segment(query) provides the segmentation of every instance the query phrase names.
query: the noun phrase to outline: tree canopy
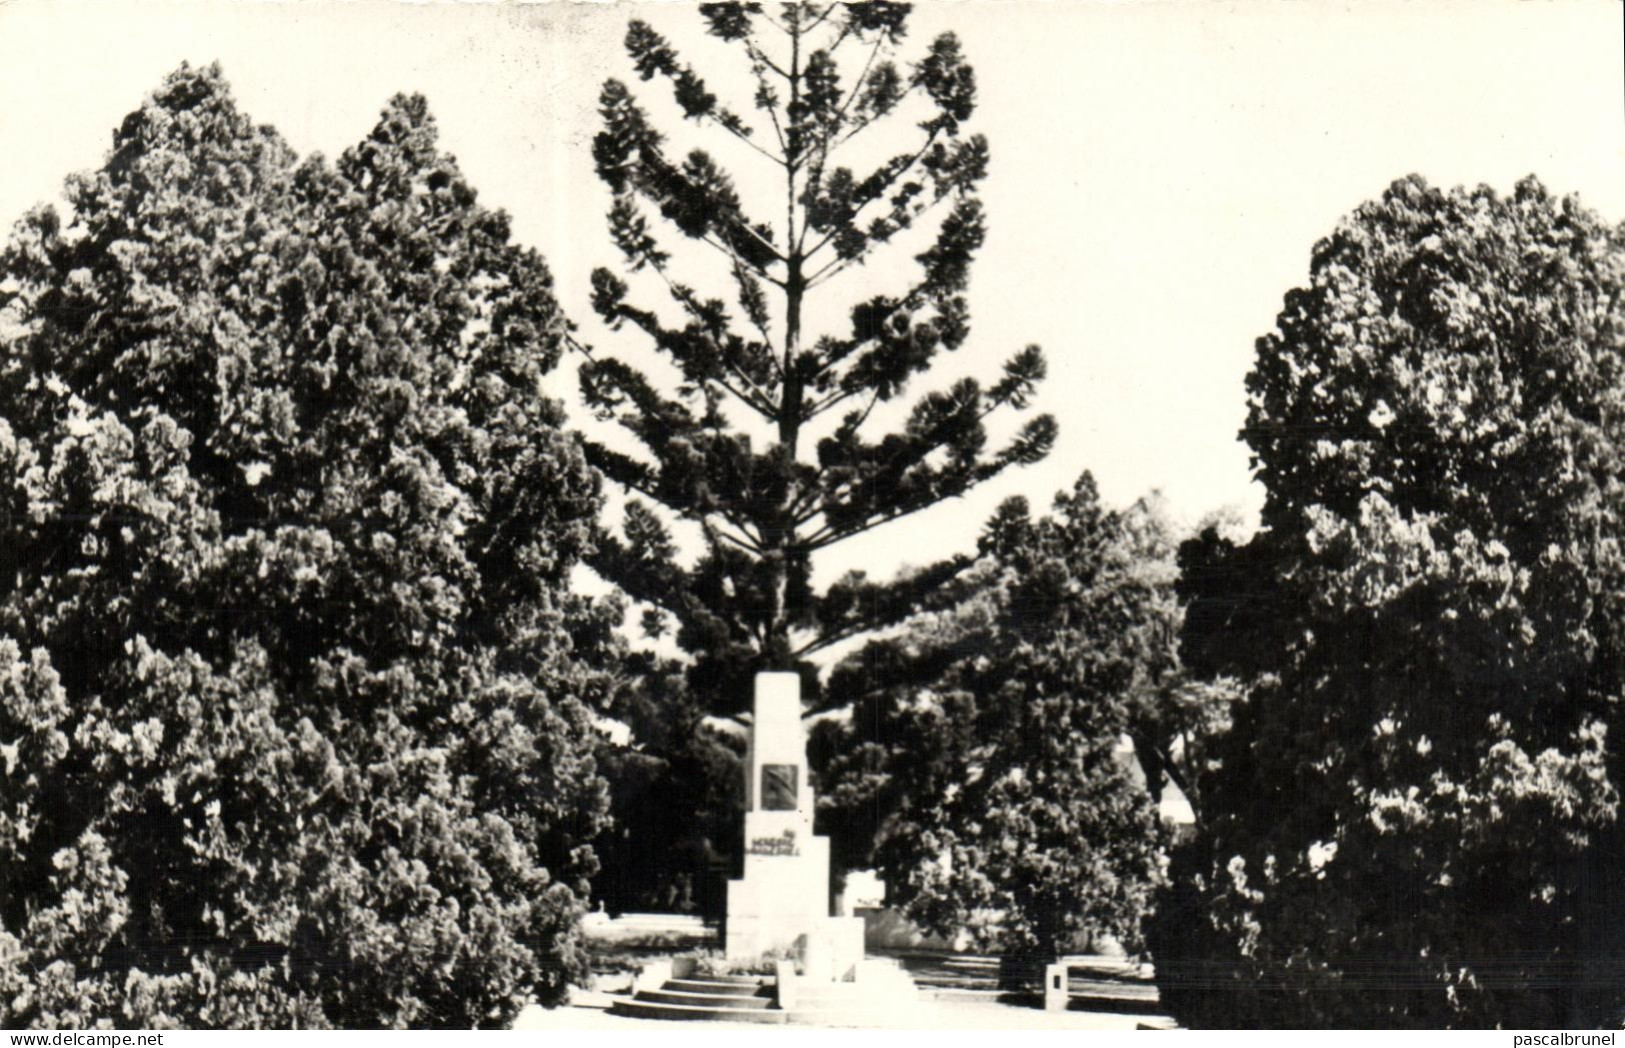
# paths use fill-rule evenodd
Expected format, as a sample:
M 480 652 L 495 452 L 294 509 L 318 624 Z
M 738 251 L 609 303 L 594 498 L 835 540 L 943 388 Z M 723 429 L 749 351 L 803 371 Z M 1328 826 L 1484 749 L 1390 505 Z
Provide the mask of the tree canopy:
M 990 158 L 986 140 L 963 129 L 976 107 L 975 77 L 952 33 L 937 37 L 912 64 L 900 64 L 910 5 L 869 3 L 700 4 L 705 33 L 738 53 L 750 95 L 735 102 L 719 96 L 666 39 L 643 21 L 632 21 L 624 43 L 640 80 L 665 83 L 681 117 L 711 131 L 749 166 L 737 179 L 710 152 L 672 147 L 626 84 L 611 79 L 600 94 L 602 129 L 592 146 L 599 176 L 613 195 L 608 224 L 626 265 L 593 272 L 593 306 L 608 325 L 641 332 L 676 379 L 668 383 L 632 358 L 591 349 L 580 373 L 585 400 L 598 414 L 619 423 L 631 441 L 590 445 L 592 462 L 635 496 L 626 507 L 623 535 L 601 543 L 591 564 L 650 610 L 645 628 L 660 634 L 675 617 L 677 643 L 695 658 L 694 685 L 721 711 L 748 705 L 750 672 L 764 668 L 790 669 L 841 640 L 902 620 L 970 562 L 962 556 L 883 583 L 855 573 L 816 593 L 811 574 L 814 555 L 834 544 L 954 497 L 1012 465 L 1039 460 L 1053 444 L 1054 420 L 1035 416 L 1005 445 L 990 451 L 986 421 L 995 411 L 1025 409 L 1046 367 L 1036 346 L 1016 351 L 991 386 L 967 378 L 915 398 L 900 429 L 875 437 L 870 422 L 877 408 L 900 399 L 940 353 L 958 349 L 969 339 L 968 272 L 984 236 L 984 212 L 975 194 Z M 887 250 L 914 253 L 918 276 L 896 287 L 872 286 L 847 304 L 845 322 L 821 331 L 814 321 L 841 313 L 818 301 Z M 650 502 L 699 531 L 705 547 L 696 564 L 683 566 L 670 526 Z M 685 259 L 701 253 L 717 262 L 707 286 L 685 275 Z M 635 304 L 631 280 L 668 297 L 668 314 Z M 660 232 L 689 246 L 683 257 L 672 254 Z
M 606 790 L 591 761 L 590 709 L 602 687 L 587 665 L 609 642 L 618 611 L 569 595 L 566 575 L 587 549 L 600 502 L 597 480 L 540 381 L 559 356 L 565 330 L 542 259 L 510 242 L 507 216 L 478 204 L 419 97 L 394 97 L 370 135 L 335 161 L 303 159 L 237 109 L 218 70 L 181 68 L 118 127 L 104 166 L 67 182 L 68 215 L 41 206 L 18 224 L 0 263 L 0 731 L 0 1026 L 13 1027 L 502 1026 L 529 1000 L 556 1002 L 585 965 L 576 931 Z
M 1200 835 L 1179 857 L 1153 943 L 1164 1003 L 1186 1024 L 1213 1026 L 1549 1026 L 1603 1018 L 1580 1007 L 1588 908 L 1601 881 L 1586 864 L 1615 833 L 1619 778 L 1618 733 L 1625 564 L 1621 558 L 1625 239 L 1572 198 L 1558 199 L 1531 178 L 1505 197 L 1488 188 L 1442 191 L 1412 176 L 1357 210 L 1313 250 L 1308 284 L 1287 294 L 1275 331 L 1258 340 L 1244 436 L 1267 494 L 1261 531 L 1241 545 L 1210 532 L 1184 549 L 1187 660 L 1209 673 L 1232 672 L 1251 686 L 1205 785 Z
M 945 938 L 965 932 L 982 948 L 1054 956 L 1080 941 L 1106 936 L 1137 946 L 1140 920 L 1158 881 L 1162 837 L 1156 808 L 1166 772 L 1179 779 L 1184 751 L 1174 740 L 1199 727 L 1183 702 L 1174 643 L 1179 620 L 1172 536 L 1149 501 L 1117 513 L 1101 506 L 1092 478 L 1085 473 L 1071 491 L 1058 494 L 1052 514 L 1033 520 L 1023 500 L 1011 500 L 991 519 L 982 541 L 983 561 L 958 581 L 954 609 L 919 617 L 896 636 L 874 641 L 835 671 L 831 688 L 861 696 L 847 724 L 821 727 L 815 742 L 825 789 L 820 813 L 835 838 L 837 857 L 847 868 L 874 865 L 886 881 L 888 902 Z M 1133 738 L 1148 776 L 1137 783 L 1123 740 Z

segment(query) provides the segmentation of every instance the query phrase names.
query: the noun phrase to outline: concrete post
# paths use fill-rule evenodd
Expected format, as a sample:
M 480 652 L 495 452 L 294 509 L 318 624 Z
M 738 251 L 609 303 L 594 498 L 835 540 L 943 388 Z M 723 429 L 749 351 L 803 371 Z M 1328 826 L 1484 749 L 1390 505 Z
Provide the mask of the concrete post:
M 792 961 L 781 959 L 775 963 L 777 1001 L 780 1009 L 787 1011 L 791 1010 L 798 1004 L 797 993 L 799 986 L 796 964 Z
M 1044 1007 L 1046 1011 L 1066 1011 L 1069 1002 L 1068 971 L 1067 965 L 1060 963 L 1046 965 L 1044 976 Z

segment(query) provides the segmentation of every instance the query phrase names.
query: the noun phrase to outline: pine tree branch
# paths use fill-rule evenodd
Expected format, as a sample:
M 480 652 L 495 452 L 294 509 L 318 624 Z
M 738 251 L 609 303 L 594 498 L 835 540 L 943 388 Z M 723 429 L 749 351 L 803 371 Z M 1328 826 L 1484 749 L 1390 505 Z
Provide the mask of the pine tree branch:
M 762 156 L 781 165 L 785 162 L 754 141 L 743 121 L 734 113 L 717 105 L 716 98 L 706 90 L 704 82 L 694 72 L 691 66 L 679 65 L 677 54 L 663 37 L 643 22 L 634 20 L 629 28 L 626 47 L 636 63 L 640 75 L 646 82 L 658 74 L 670 82 L 675 100 L 686 116 L 697 121 L 707 120 L 722 128 Z
M 737 503 L 731 503 L 725 499 L 718 499 L 716 508 L 697 513 L 695 517 L 711 546 L 719 546 L 718 540 L 725 540 L 744 552 L 759 557 L 765 555 L 766 549 L 759 530 L 754 523 L 737 512 Z M 738 534 L 724 531 L 711 521 L 713 516 L 720 518 Z M 720 418 L 711 427 L 713 436 L 722 440 Z
M 753 60 L 753 72 L 757 85 L 757 106 L 768 114 L 780 151 L 788 159 L 788 141 L 778 114 L 776 93 L 768 82 L 762 70 L 770 70 L 788 82 L 789 75 L 761 51 L 752 40 L 747 37 L 744 41 L 747 53 Z M 781 166 L 787 161 L 781 159 Z
M 713 380 L 725 391 L 739 401 L 754 410 L 767 421 L 775 421 L 775 413 L 772 409 L 757 402 L 755 398 L 736 388 L 720 376 Z
M 758 244 L 778 262 L 785 265 L 788 261 L 787 256 L 757 230 L 741 215 L 737 215 L 732 217 L 734 225 Z M 784 282 L 774 277 L 763 268 L 744 263 L 762 278 L 782 288 L 784 287 Z M 737 260 L 743 262 L 731 245 L 723 249 Z
M 841 4 L 832 2 L 827 5 L 814 21 L 802 30 L 806 33 L 810 33 L 826 21 Z M 850 21 L 843 23 L 842 35 L 850 30 Z M 833 51 L 833 46 L 829 49 Z
M 884 34 L 877 34 L 876 42 L 869 54 L 862 69 L 854 82 L 852 89 L 838 111 L 837 122 L 843 123 L 850 108 L 862 90 L 873 64 L 883 48 L 886 41 Z
M 791 35 L 790 29 L 766 12 L 765 5 L 763 9 L 759 14 L 762 19 L 779 31 L 787 37 Z
M 674 439 L 695 433 L 697 428 L 687 405 L 660 397 L 649 384 L 646 377 L 620 360 L 611 357 L 592 360 L 580 370 L 584 396 L 590 407 L 603 418 L 613 418 L 659 457 L 663 457 Z M 616 414 L 629 401 L 633 412 Z M 629 464 L 634 460 L 621 456 Z M 607 456 L 620 454 L 606 451 Z
M 903 359 L 887 359 L 904 350 L 902 336 L 887 334 L 887 324 L 894 315 L 908 317 L 928 305 L 936 309 L 933 321 L 940 345 L 952 350 L 962 344 L 968 333 L 963 294 L 968 266 L 981 242 L 976 201 L 961 199 L 954 214 L 945 219 L 934 246 L 918 259 L 927 264 L 926 276 L 898 299 L 876 298 L 854 310 L 853 337 L 829 340 L 820 364 L 809 380 L 828 386 L 831 372 L 845 365 L 836 384 L 845 389 L 855 382 L 866 385 L 888 374 L 896 391 L 900 391 L 909 371 L 921 370 L 932 354 L 909 353 L 916 361 L 912 364 Z
M 760 543 L 749 536 L 739 522 L 730 519 L 724 514 L 717 514 L 728 519 L 731 525 L 740 530 L 740 535 L 721 529 L 710 521 L 708 516 L 699 519 L 700 527 L 711 545 L 717 545 L 724 541 L 730 543 L 739 549 L 754 556 L 762 556 L 766 551 Z
M 633 600 L 666 608 L 682 619 L 688 603 L 687 593 L 691 586 L 687 572 L 669 560 L 656 564 L 643 563 L 620 539 L 608 534 L 600 536 L 597 551 L 587 558 L 588 565 L 626 592 Z
M 740 257 L 735 249 L 723 241 L 716 241 L 708 235 L 699 238 L 704 242 L 716 250 L 726 255 L 737 265 L 742 265 L 751 270 L 756 276 L 781 289 L 785 287 L 784 281 L 773 276 L 765 270 L 751 265 Z M 772 245 L 753 230 L 742 226 L 752 236 L 763 245 L 771 249 Z M 783 256 L 776 256 L 781 263 L 786 261 Z
M 968 416 L 957 410 L 942 415 L 924 432 L 902 442 L 898 450 L 883 462 L 856 464 L 863 474 L 845 486 L 849 496 L 878 484 L 887 485 L 922 463 L 932 454 L 948 445 L 957 434 L 972 426 L 979 427 L 994 412 L 1008 405 L 1009 397 L 982 396 L 977 392 L 984 405 Z M 916 499 L 899 504 L 895 511 L 881 511 L 866 522 L 855 525 L 827 524 L 805 539 L 807 550 L 814 551 L 958 495 L 967 488 L 995 476 L 1011 464 L 1007 451 L 983 462 L 967 463 L 959 477 L 944 473 L 936 479 L 952 481 L 951 488 L 945 492 L 933 486 Z
M 732 373 L 752 387 L 756 396 L 736 388 L 723 376 L 715 373 L 704 375 L 696 374 L 692 376 L 697 382 L 714 382 L 742 403 L 769 421 L 777 421 L 777 407 L 770 393 L 764 390 L 725 353 L 709 333 L 703 333 L 716 357 Z M 675 348 L 682 342 L 678 334 L 661 326 L 653 313 L 622 305 L 618 314 L 630 320 L 682 363 L 686 358 Z M 700 315 L 691 302 L 683 301 L 687 290 L 674 283 L 656 266 L 674 298 L 683 303 L 690 314 L 698 319 Z
M 920 511 L 950 498 L 960 497 L 969 488 L 988 481 L 1020 460 L 1002 454 L 967 469 L 946 489 L 934 488 L 911 500 L 897 504 L 893 509 L 881 512 L 858 523 L 838 526 L 826 525 L 807 538 L 802 548 L 810 553 Z
M 839 528 L 827 525 L 808 537 L 801 546 L 810 553 L 826 548 L 836 542 L 851 538 L 925 509 L 951 497 L 957 497 L 960 491 L 948 494 L 931 493 L 929 497 L 920 497 L 873 516 L 860 524 Z
M 768 111 L 773 129 L 782 151 L 788 154 L 788 146 L 786 137 L 776 109 L 769 108 Z
M 792 506 L 791 529 L 796 531 L 819 517 L 822 512 L 814 491 L 810 493 L 811 497 L 802 497 Z
M 851 657 L 844 660 L 833 669 L 824 694 L 843 696 L 835 705 L 853 701 L 851 697 L 867 698 L 887 695 L 920 682 L 939 679 L 943 672 L 964 657 L 964 650 L 987 650 L 992 639 L 987 630 L 976 632 L 965 644 L 925 644 L 918 650 L 910 650 L 892 638 L 871 641 Z M 961 579 L 955 578 L 938 593 L 927 599 L 919 610 L 928 614 L 962 602 L 968 597 Z
M 876 627 L 863 622 L 828 633 L 820 633 L 806 643 L 793 650 L 793 656 L 798 659 L 802 659 L 845 640 L 876 628 Z
M 843 23 L 840 31 L 825 49 L 826 53 L 832 56 L 846 40 L 853 37 L 851 20 Z
M 929 594 L 943 594 L 953 581 L 974 563 L 973 558 L 961 555 L 938 563 L 911 575 L 886 583 L 872 583 L 858 576 L 854 580 L 834 583 L 825 599 L 825 604 L 845 605 L 836 611 L 845 622 L 839 626 L 824 620 L 817 635 L 796 650 L 796 657 L 804 657 L 860 634 L 877 630 L 904 620 L 930 604 Z M 852 615 L 849 609 L 863 609 Z
M 809 421 L 825 413 L 856 394 L 856 390 L 839 388 L 833 392 L 822 398 L 813 402 L 803 413 L 803 421 Z M 864 415 L 868 413 L 866 408 Z
M 736 282 L 741 288 L 745 286 L 744 282 L 753 275 L 736 255 L 733 275 Z M 750 318 L 753 328 L 762 336 L 763 344 L 770 345 L 773 340 L 770 332 L 760 318 L 752 316 Z M 776 286 L 783 287 L 780 283 L 774 282 Z M 771 357 L 776 362 L 776 357 Z
M 766 420 L 776 424 L 779 417 L 779 406 L 771 391 L 764 389 L 708 334 L 716 356 L 739 379 L 748 385 L 755 396 L 747 396 L 718 377 L 717 382 L 731 394 Z M 673 281 L 663 265 L 655 265 L 655 269 L 667 286 L 669 292 L 697 322 L 703 323 L 705 318 L 691 292 Z M 728 252 L 734 263 L 737 273 L 745 264 L 735 253 Z M 766 344 L 771 344 L 771 337 L 757 324 Z M 767 358 L 776 366 L 776 355 L 770 353 Z
M 833 149 L 838 149 L 845 145 L 871 126 L 876 122 L 874 116 L 854 122 L 846 132 L 834 144 Z M 918 84 L 911 84 L 898 95 L 892 107 L 893 111 L 907 99 L 919 90 Z M 937 132 L 938 128 L 932 128 L 933 135 Z
M 864 262 L 871 251 L 871 244 L 866 243 L 860 254 L 844 258 L 838 256 L 825 263 L 808 279 L 808 291 L 812 290 L 824 284 L 847 269 Z M 942 196 L 934 196 L 925 203 L 911 209 L 907 214 L 907 224 L 911 225 L 928 215 L 950 198 L 946 194 Z M 807 258 L 824 246 L 833 238 L 832 234 L 811 251 L 807 253 Z M 862 210 L 861 206 L 854 214 L 854 219 Z
M 842 389 L 817 402 L 807 416 L 809 421 L 831 409 L 839 403 L 855 395 L 857 391 Z M 869 402 L 858 416 L 849 425 L 843 421 L 842 428 L 854 432 L 862 427 L 881 398 L 878 391 L 871 389 Z
M 720 126 L 761 156 L 780 167 L 786 166 L 788 162 L 786 158 L 775 153 L 754 141 L 752 137 L 739 128 L 731 126 L 726 122 L 720 121 L 712 118 L 711 122 Z
M 589 463 L 599 470 L 630 490 L 655 502 L 664 504 L 661 494 L 657 489 L 656 478 L 649 466 L 621 453 L 612 451 L 594 442 L 586 442 L 585 447 Z
M 834 148 L 831 141 L 834 129 L 839 127 L 844 123 L 849 107 L 861 91 L 864 81 L 885 40 L 884 34 L 877 34 L 876 44 L 869 54 L 864 66 L 847 97 L 837 111 L 831 126 L 832 130 L 822 135 L 817 161 L 813 165 L 808 185 L 816 187 L 820 184 L 830 156 Z M 828 49 L 828 53 L 832 55 L 849 32 L 852 24 L 849 19 L 843 26 L 842 33 Z M 802 251 L 811 232 L 810 225 L 804 227 L 796 246 L 798 252 Z M 804 253 L 804 257 L 810 257 L 810 253 Z
M 590 360 L 594 359 L 595 351 L 590 345 L 579 340 L 572 331 L 564 331 L 560 337 L 568 349 L 581 355 Z
M 751 522 L 742 519 L 722 501 L 716 506 L 703 505 L 701 500 L 681 495 L 676 486 L 667 484 L 655 468 L 595 442 L 587 442 L 586 447 L 588 461 L 597 469 L 632 492 L 665 507 L 679 518 L 697 522 L 711 546 L 726 542 L 755 557 L 765 556 L 766 548 L 759 536 L 753 535 Z M 716 523 L 718 519 L 727 525 L 727 530 Z
M 790 74 L 777 64 L 767 57 L 766 53 L 757 46 L 754 41 L 747 37 L 743 41 L 748 56 L 755 62 L 759 62 L 763 67 L 772 71 L 788 83 L 791 79 Z
M 798 495 L 788 508 L 789 530 L 794 533 L 803 526 L 821 515 L 823 511 L 821 493 L 816 484 L 808 484 Z M 818 477 L 815 472 L 814 481 Z
M 909 155 L 901 167 L 854 208 L 843 224 L 854 227 L 857 219 L 869 205 L 885 197 L 885 190 L 911 171 L 930 149 L 940 134 L 938 129 L 932 128 L 918 150 Z M 804 258 L 811 259 L 828 246 L 839 233 L 839 229 L 832 229 L 812 248 L 803 253 Z M 911 222 L 924 213 L 924 209 L 910 217 Z M 881 169 L 877 169 L 865 182 L 872 178 Z
M 755 229 L 742 215 L 736 213 L 727 215 L 716 224 L 723 225 L 731 232 L 744 234 L 760 246 L 775 261 L 783 265 L 788 259 L 774 244 Z M 699 238 L 714 248 L 738 260 L 737 251 L 730 246 L 725 247 L 712 240 L 705 234 Z M 762 278 L 783 288 L 783 282 L 772 276 L 765 268 L 745 263 Z M 661 202 L 659 195 L 644 189 L 645 194 L 657 203 Z
M 810 184 L 815 186 L 820 183 L 832 152 L 851 137 L 843 138 L 839 144 L 833 141 L 836 132 L 846 121 L 850 108 L 861 92 L 875 60 L 886 42 L 884 33 L 877 33 L 875 44 L 866 59 L 864 65 L 846 98 L 838 108 L 828 130 L 821 138 L 818 159 L 814 166 Z M 841 33 L 826 50 L 832 56 L 850 32 L 853 24 L 849 18 L 843 25 Z M 810 230 L 804 229 L 796 250 L 803 249 Z
M 808 279 L 808 290 L 814 290 L 854 263 L 859 262 L 867 253 L 867 247 L 863 254 L 849 258 L 837 257 L 830 260 L 815 271 Z
M 646 144 L 640 147 L 638 160 L 625 168 L 635 189 L 646 198 L 660 206 L 663 212 L 675 202 L 682 203 L 681 194 L 672 188 L 674 184 L 689 192 L 705 197 L 716 213 L 707 216 L 706 227 L 718 229 L 731 238 L 742 234 L 760 247 L 768 258 L 781 264 L 787 263 L 787 257 L 780 249 L 755 228 L 742 212 L 730 186 L 726 187 L 728 197 L 719 202 L 715 199 L 716 189 L 696 187 L 689 175 L 669 160 L 658 146 Z M 751 268 L 765 279 L 774 280 L 763 267 L 750 263 Z M 677 222 L 680 230 L 693 239 L 696 235 Z

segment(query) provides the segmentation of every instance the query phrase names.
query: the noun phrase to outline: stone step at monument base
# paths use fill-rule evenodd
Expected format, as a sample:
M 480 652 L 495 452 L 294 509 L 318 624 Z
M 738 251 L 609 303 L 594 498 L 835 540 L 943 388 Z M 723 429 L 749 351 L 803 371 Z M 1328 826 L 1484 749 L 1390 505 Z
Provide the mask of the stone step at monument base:
M 640 990 L 631 998 L 618 998 L 612 1002 L 609 1013 L 622 1017 L 666 1020 L 715 1021 L 782 1024 L 788 1020 L 787 1013 L 777 1009 L 773 988 L 762 979 L 746 976 L 708 976 L 666 979 L 658 990 Z
M 668 1020 L 810 1025 L 852 1028 L 894 1028 L 918 1025 L 919 994 L 905 970 L 893 960 L 868 958 L 853 967 L 850 981 L 834 981 L 794 974 L 794 967 L 782 966 L 780 978 L 697 974 L 685 965 L 683 977 L 665 977 L 662 968 L 631 997 L 614 997 L 609 1012 L 619 1017 Z M 659 989 L 647 988 L 658 980 Z
M 771 985 L 770 980 L 759 976 L 737 975 L 695 975 L 668 979 L 665 984 L 675 989 L 690 990 L 694 992 L 723 992 L 738 995 L 750 996 Z
M 763 996 L 700 992 L 662 988 L 658 990 L 640 992 L 635 999 L 655 1003 L 700 1007 L 766 1009 L 774 1003 L 771 998 Z
M 831 981 L 794 977 L 782 979 L 779 989 L 779 1005 L 787 1010 L 790 1023 L 826 1026 L 862 1028 L 905 1027 L 918 1024 L 920 1005 L 918 991 L 904 969 L 891 959 L 868 958 L 855 965 L 852 981 Z
M 775 1009 L 765 1009 L 701 1007 L 655 1003 L 634 998 L 617 1000 L 611 1005 L 610 1014 L 627 1018 L 686 1021 L 707 1021 L 776 1024 L 784 1024 L 789 1021 L 788 1013 Z

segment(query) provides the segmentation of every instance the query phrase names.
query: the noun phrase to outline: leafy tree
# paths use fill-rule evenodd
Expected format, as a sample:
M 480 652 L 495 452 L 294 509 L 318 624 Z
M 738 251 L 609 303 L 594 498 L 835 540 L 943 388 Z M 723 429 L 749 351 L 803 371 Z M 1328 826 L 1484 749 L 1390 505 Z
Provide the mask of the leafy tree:
M 583 662 L 611 641 L 616 610 L 569 595 L 566 575 L 590 543 L 599 483 L 540 381 L 559 356 L 565 328 L 542 260 L 510 242 L 507 216 L 477 205 L 419 97 L 395 97 L 368 138 L 334 162 L 296 158 L 271 129 L 255 126 L 234 106 L 218 70 L 182 67 L 118 127 L 103 168 L 68 180 L 69 217 L 40 207 L 18 224 L 0 267 L 0 805 L 0 1027 L 502 1026 L 530 999 L 556 1002 L 585 965 L 576 929 L 606 792 L 593 767 L 590 707 L 601 687 Z
M 836 830 L 838 857 L 849 867 L 875 865 L 887 884 L 888 899 L 922 926 L 945 937 L 968 930 L 978 945 L 1016 955 L 1055 956 L 1076 939 L 1110 936 L 1136 946 L 1140 920 L 1159 875 L 1161 841 L 1156 810 L 1165 772 L 1181 779 L 1184 753 L 1174 740 L 1199 726 L 1179 677 L 1173 642 L 1179 620 L 1171 536 L 1150 502 L 1116 513 L 1101 507 L 1092 478 L 1086 473 L 1071 491 L 1057 496 L 1053 515 L 1032 521 L 1021 499 L 1007 501 L 990 523 L 982 542 L 984 561 L 958 583 L 961 599 L 953 610 L 917 618 L 897 637 L 875 641 L 835 671 L 832 687 L 862 696 L 848 725 L 822 729 L 816 741 L 826 788 L 821 814 Z M 1120 744 L 1131 736 L 1148 774 L 1145 785 L 1136 784 Z
M 877 439 L 864 435 L 874 410 L 905 395 L 910 380 L 968 339 L 967 280 L 985 228 L 975 190 L 989 163 L 986 141 L 961 129 L 975 108 L 975 80 L 954 35 L 943 34 L 909 67 L 894 60 L 907 28 L 908 4 L 870 3 L 700 4 L 706 33 L 740 53 L 753 86 L 751 120 L 729 106 L 654 28 L 634 20 L 624 42 L 640 79 L 666 81 L 683 117 L 710 128 L 758 167 L 739 185 L 708 152 L 671 149 L 626 85 L 611 79 L 600 94 L 602 129 L 593 144 L 598 173 L 613 195 L 608 224 L 630 275 L 665 288 L 678 321 L 632 303 L 629 282 L 606 268 L 593 272 L 593 307 L 611 328 L 635 328 L 650 340 L 677 377 L 669 384 L 618 357 L 590 351 L 580 373 L 585 400 L 601 417 L 617 421 L 633 441 L 588 446 L 591 461 L 635 496 L 626 507 L 623 538 L 602 542 L 590 563 L 632 597 L 651 606 L 645 628 L 660 634 L 675 616 L 677 642 L 694 657 L 693 687 L 726 713 L 746 705 L 753 670 L 795 667 L 841 640 L 902 620 L 970 562 L 962 556 L 885 584 L 854 573 L 817 593 L 810 578 L 813 556 L 836 543 L 951 498 L 1013 464 L 1037 461 L 1052 447 L 1055 427 L 1048 415 L 1034 418 L 1003 448 L 989 452 L 985 421 L 996 410 L 1024 408 L 1045 368 L 1036 346 L 1015 353 L 993 386 L 966 379 L 916 399 L 901 429 Z M 818 317 L 839 315 L 816 293 L 892 246 L 904 251 L 917 245 L 918 279 L 850 304 L 845 330 L 816 331 Z M 711 279 L 728 284 L 735 306 L 686 282 L 643 209 L 721 264 Z M 670 528 L 647 502 L 659 504 L 703 535 L 704 552 L 692 567 L 681 566 Z M 883 128 L 902 126 L 913 140 L 898 152 L 876 151 Z M 760 219 L 757 206 L 783 218 L 776 226 Z M 774 186 L 753 199 L 741 187 Z
M 1262 530 L 1242 545 L 1208 533 L 1183 551 L 1191 606 L 1184 646 L 1194 665 L 1243 677 L 1251 690 L 1204 786 L 1200 834 L 1177 859 L 1152 942 L 1165 1004 L 1186 1024 L 1209 1026 L 1543 1026 L 1600 1020 L 1580 991 L 1598 884 L 1597 854 L 1617 854 L 1618 720 L 1625 569 L 1621 559 L 1624 239 L 1572 198 L 1557 200 L 1531 178 L 1506 197 L 1488 189 L 1441 191 L 1412 176 L 1356 211 L 1313 250 L 1309 285 L 1288 293 L 1275 331 L 1259 340 L 1244 435 L 1267 493 Z
M 593 883 L 595 896 L 611 914 L 628 911 L 694 913 L 716 919 L 725 913 L 727 876 L 732 868 L 720 843 L 742 840 L 743 806 L 742 740 L 706 722 L 706 710 L 686 686 L 684 667 L 672 660 L 657 660 L 644 653 L 629 653 L 626 675 L 609 712 L 629 730 L 626 738 L 601 743 L 599 765 L 609 783 L 613 826 L 593 842 L 603 870 Z

